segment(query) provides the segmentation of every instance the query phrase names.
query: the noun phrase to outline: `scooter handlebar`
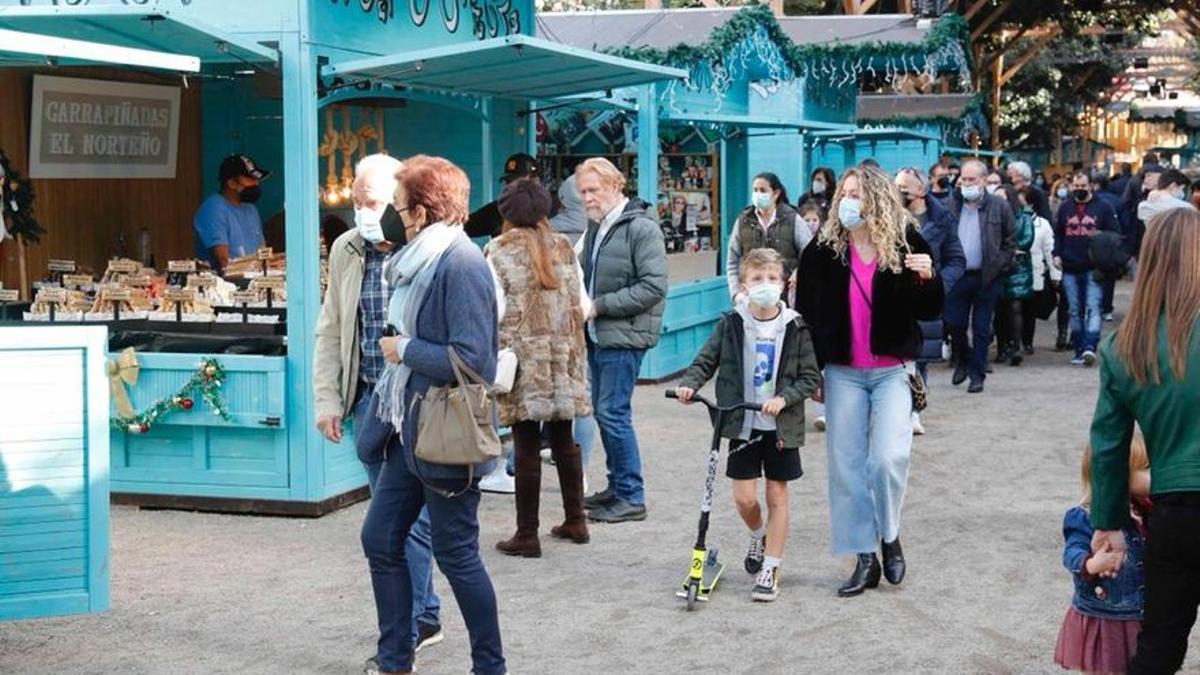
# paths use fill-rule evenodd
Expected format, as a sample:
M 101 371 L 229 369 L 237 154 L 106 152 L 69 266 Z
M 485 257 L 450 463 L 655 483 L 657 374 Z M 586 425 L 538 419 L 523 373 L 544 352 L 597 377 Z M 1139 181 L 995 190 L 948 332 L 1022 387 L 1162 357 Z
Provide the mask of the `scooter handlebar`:
M 702 404 L 712 410 L 719 412 L 732 412 L 742 410 L 761 411 L 761 405 L 756 403 L 742 403 L 731 406 L 719 406 L 714 403 L 703 396 L 698 394 L 694 394 L 688 402 L 697 402 Z M 665 397 L 671 399 L 678 399 L 678 395 L 674 389 L 669 389 L 665 391 Z

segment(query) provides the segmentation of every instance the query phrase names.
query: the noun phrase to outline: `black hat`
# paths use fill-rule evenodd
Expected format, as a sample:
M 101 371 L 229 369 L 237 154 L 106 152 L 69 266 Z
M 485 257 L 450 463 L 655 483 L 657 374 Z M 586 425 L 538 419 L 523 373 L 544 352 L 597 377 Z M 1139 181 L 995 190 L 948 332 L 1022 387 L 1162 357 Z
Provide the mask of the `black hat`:
M 497 206 L 502 217 L 508 222 L 518 226 L 532 227 L 545 220 L 549 215 L 551 207 L 551 194 L 536 178 L 520 178 L 507 185 L 497 201 Z
M 222 160 L 219 170 L 219 180 L 222 184 L 229 179 L 241 176 L 247 176 L 261 181 L 269 176 L 270 172 L 258 166 L 253 159 L 245 155 L 235 154 L 226 157 Z
M 517 153 L 508 157 L 504 166 L 504 173 L 501 180 L 505 182 L 510 182 L 518 178 L 538 176 L 540 172 L 540 167 L 537 161 L 533 156 L 523 153 Z

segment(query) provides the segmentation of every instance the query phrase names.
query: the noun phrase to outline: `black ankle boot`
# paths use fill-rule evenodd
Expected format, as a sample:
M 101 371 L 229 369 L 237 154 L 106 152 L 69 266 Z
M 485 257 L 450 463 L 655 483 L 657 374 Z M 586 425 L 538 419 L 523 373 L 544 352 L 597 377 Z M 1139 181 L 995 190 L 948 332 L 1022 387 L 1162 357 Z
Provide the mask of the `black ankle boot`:
M 904 557 L 900 542 L 897 536 L 896 540 L 890 543 L 886 542 L 882 542 L 883 573 L 888 582 L 893 585 L 897 585 L 901 583 L 905 576 L 906 568 Z
M 860 595 L 867 589 L 873 589 L 879 586 L 882 571 L 878 558 L 874 553 L 858 555 L 856 568 L 847 582 L 837 590 L 839 597 L 850 597 Z

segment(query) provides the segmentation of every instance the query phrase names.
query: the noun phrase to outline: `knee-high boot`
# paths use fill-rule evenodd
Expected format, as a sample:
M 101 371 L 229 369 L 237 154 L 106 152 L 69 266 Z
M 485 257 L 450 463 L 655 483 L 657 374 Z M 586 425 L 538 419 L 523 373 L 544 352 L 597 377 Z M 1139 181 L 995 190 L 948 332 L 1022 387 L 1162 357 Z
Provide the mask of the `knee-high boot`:
M 535 558 L 542 556 L 538 535 L 541 474 L 541 463 L 539 451 L 535 446 L 532 450 L 515 445 L 515 495 L 517 530 L 512 538 L 497 543 L 496 548 L 507 555 Z
M 583 501 L 583 491 L 582 458 L 580 446 L 572 443 L 563 451 L 553 453 L 561 488 L 565 518 L 563 524 L 552 528 L 551 535 L 557 538 L 568 539 L 578 544 L 588 543 L 590 539 L 587 524 L 587 519 Z

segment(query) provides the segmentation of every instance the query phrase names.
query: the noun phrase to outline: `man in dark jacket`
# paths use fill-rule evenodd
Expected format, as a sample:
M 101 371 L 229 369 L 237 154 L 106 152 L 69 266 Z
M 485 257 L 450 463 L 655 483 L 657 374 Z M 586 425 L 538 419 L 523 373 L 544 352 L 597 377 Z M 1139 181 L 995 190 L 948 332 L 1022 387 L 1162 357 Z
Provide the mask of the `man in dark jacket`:
M 464 230 L 469 237 L 498 237 L 501 233 L 503 221 L 499 211 L 498 202 L 494 200 L 470 214 L 467 221 L 464 225 Z M 505 172 L 500 179 L 503 186 L 520 178 L 539 177 L 540 167 L 535 157 L 524 153 L 517 153 L 508 157 L 504 166 Z
M 1110 182 L 1107 176 L 1099 172 L 1093 172 L 1091 178 L 1091 187 L 1093 199 L 1097 199 L 1112 208 L 1117 220 L 1119 231 L 1124 232 L 1126 228 L 1121 212 L 1121 199 L 1110 191 Z M 1107 277 L 1101 282 L 1102 288 L 1102 294 L 1101 313 L 1103 321 L 1110 322 L 1114 321 L 1114 305 L 1116 277 Z
M 909 211 L 917 220 L 919 232 L 930 246 L 936 274 L 942 281 L 947 294 L 963 275 L 965 268 L 965 259 L 954 218 L 940 200 L 930 196 L 928 180 L 920 170 L 914 167 L 899 170 L 896 180 L 896 184 Z M 923 338 L 923 345 L 917 365 L 923 379 L 927 379 L 927 362 L 941 360 L 944 335 L 944 321 L 940 318 L 933 321 L 919 321 Z M 923 435 L 925 430 L 918 413 L 913 412 L 913 434 Z
M 608 488 L 585 499 L 590 520 L 612 523 L 646 519 L 646 512 L 639 446 L 633 426 L 630 403 L 644 353 L 658 343 L 668 283 L 665 243 L 657 218 L 649 213 L 650 205 L 639 199 L 628 199 L 623 193 L 626 178 L 605 158 L 590 158 L 576 169 L 576 182 L 590 222 L 578 250 L 586 287 L 594 302 L 585 330 L 595 419 L 600 429 L 608 471 Z
M 1095 363 L 1101 328 L 1102 285 L 1095 277 L 1090 252 L 1091 238 L 1098 231 L 1118 231 L 1116 215 L 1112 208 L 1092 195 L 1089 175 L 1085 172 L 1077 172 L 1072 179 L 1072 198 L 1061 205 L 1055 223 L 1054 264 L 1063 271 L 1063 286 L 1068 298 L 1074 354 L 1071 364 L 1091 366 Z
M 957 385 L 970 378 L 969 394 L 983 392 L 994 311 L 1002 286 L 1002 274 L 1011 263 L 1015 250 L 1015 229 L 1014 214 L 1005 197 L 987 194 L 984 189 L 984 180 L 988 172 L 987 166 L 977 160 L 970 160 L 963 165 L 955 194 L 949 206 L 966 259 L 964 275 L 952 288 L 946 298 L 945 319 L 950 329 L 956 360 L 956 368 L 952 382 Z M 972 340 L 968 342 L 967 327 L 972 327 Z

